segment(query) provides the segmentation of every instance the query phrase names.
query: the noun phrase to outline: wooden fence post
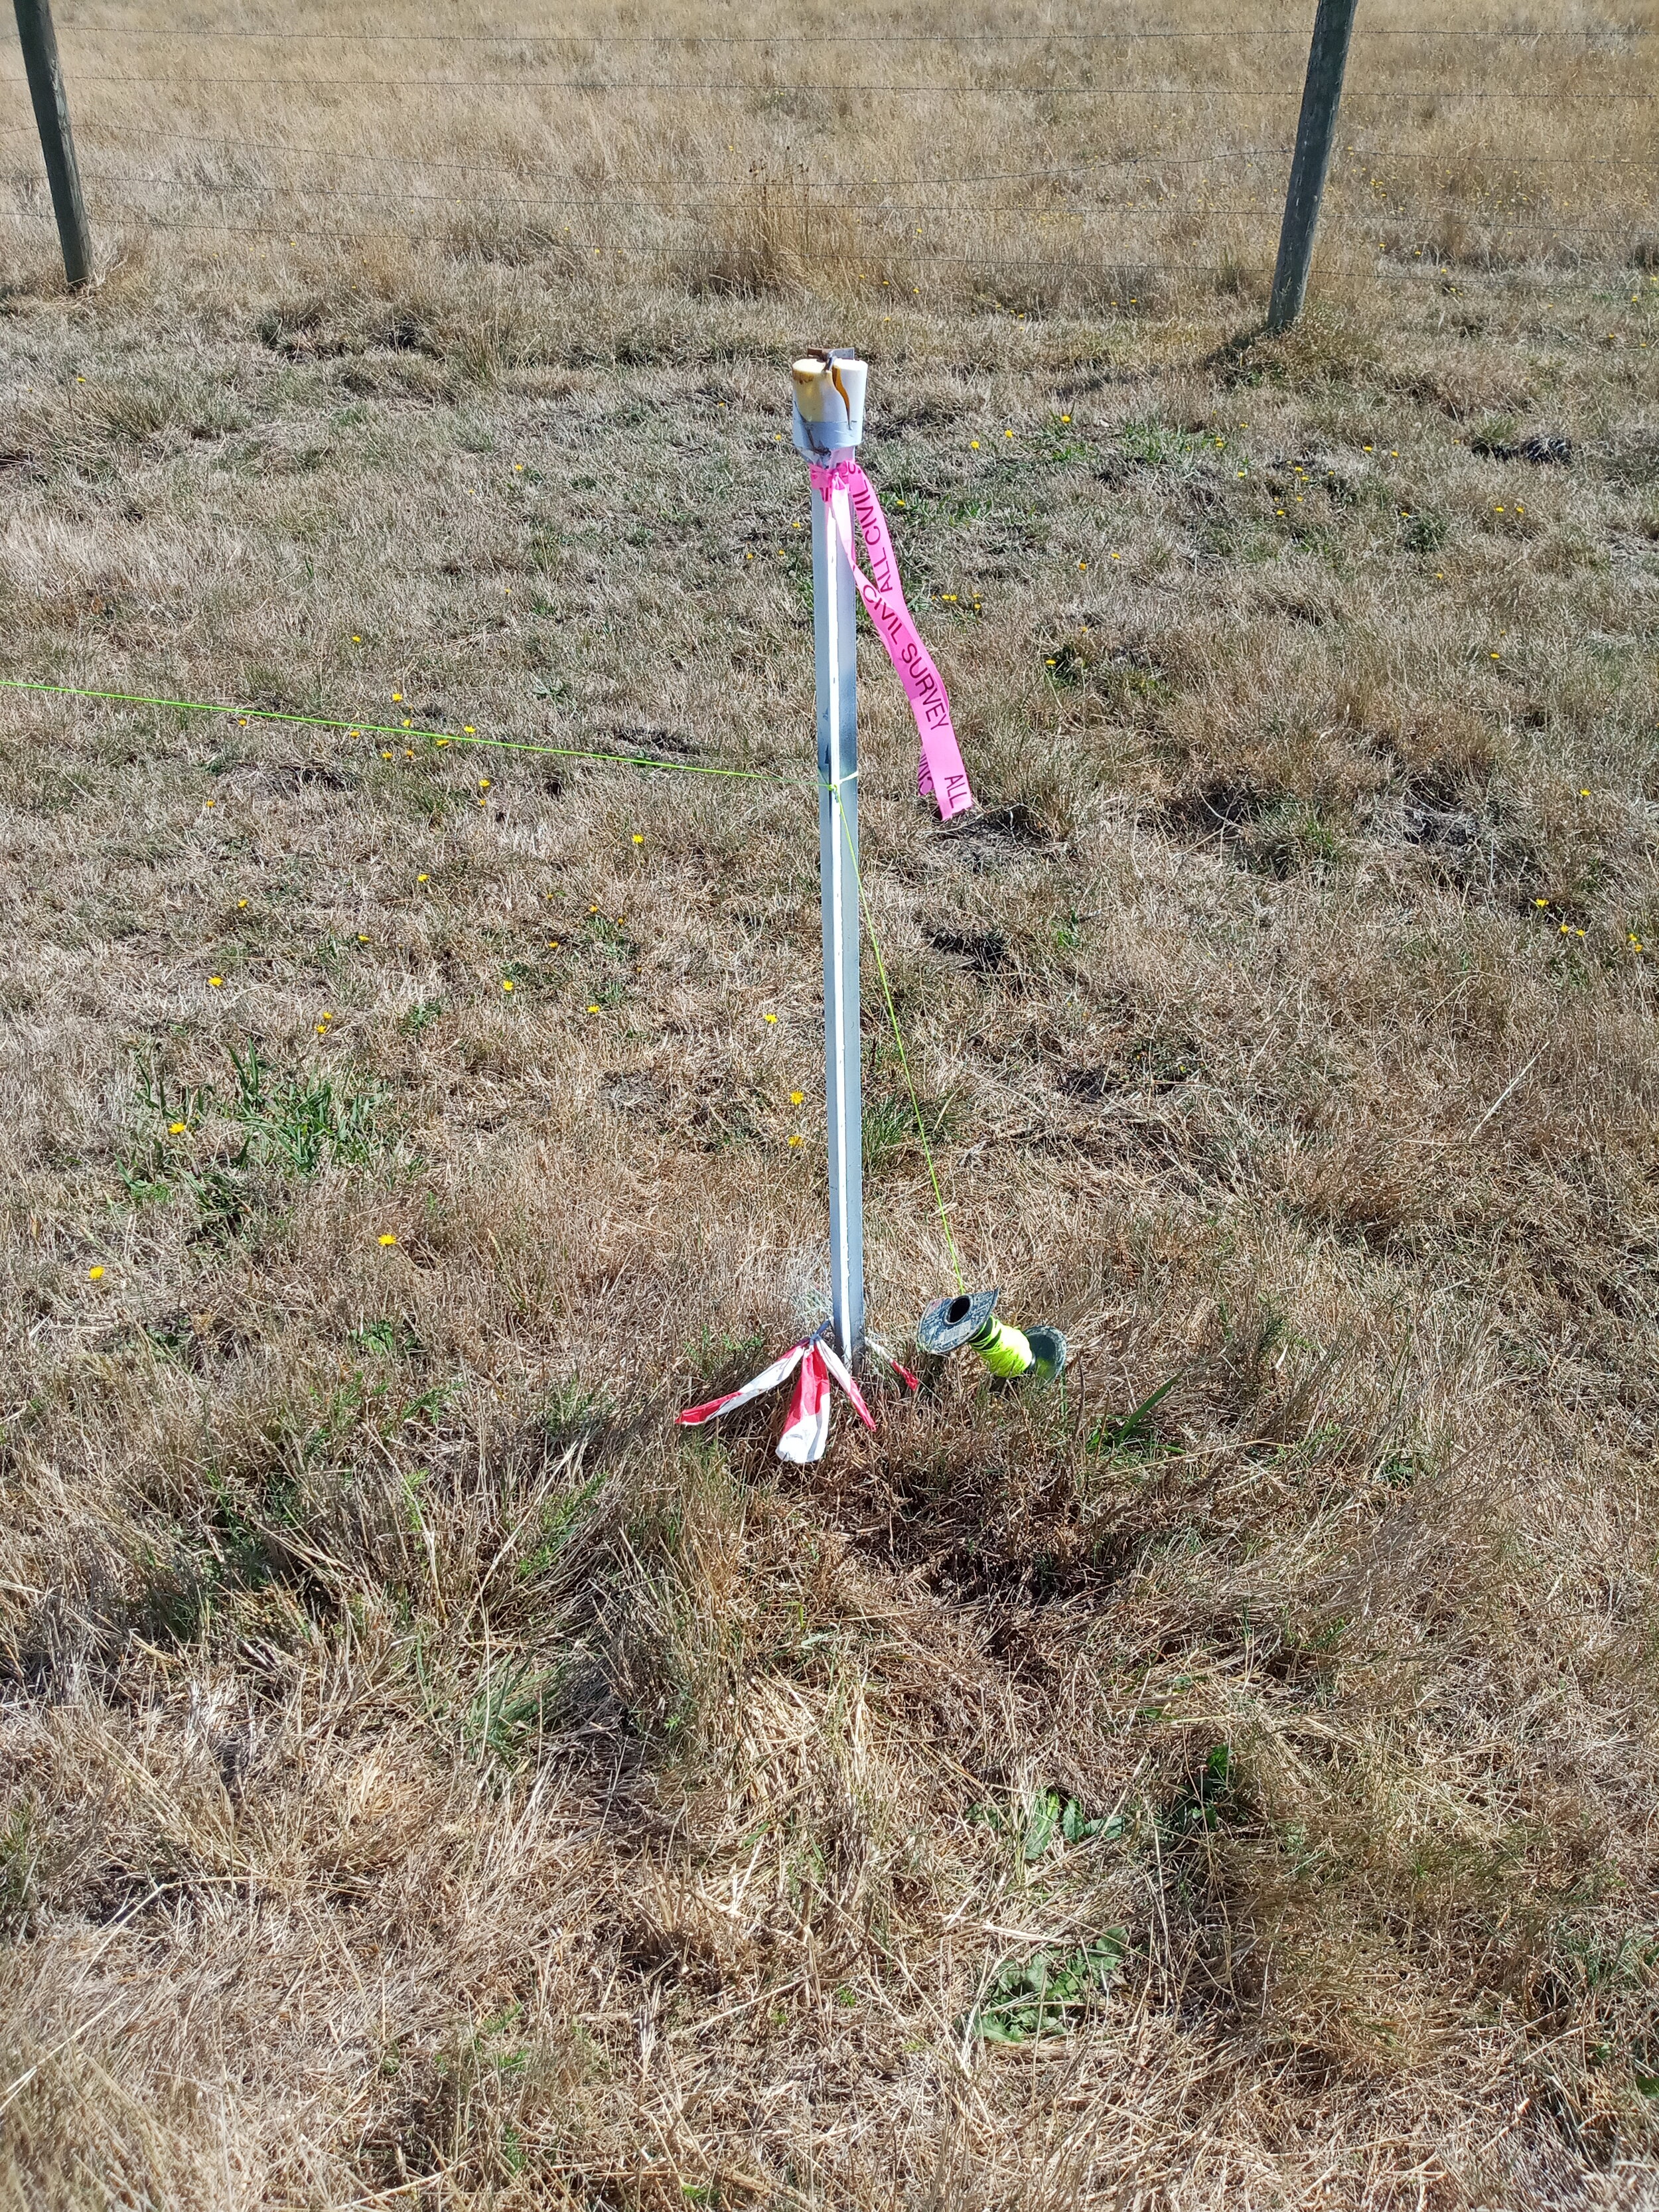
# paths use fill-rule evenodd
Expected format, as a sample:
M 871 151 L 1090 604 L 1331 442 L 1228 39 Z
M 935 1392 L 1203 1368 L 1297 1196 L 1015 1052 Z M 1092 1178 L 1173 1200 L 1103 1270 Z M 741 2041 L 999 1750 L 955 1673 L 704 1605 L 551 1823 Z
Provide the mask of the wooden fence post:
M 1267 315 L 1268 330 L 1280 332 L 1296 319 L 1303 306 L 1323 191 L 1327 178 L 1357 0 L 1318 0 L 1296 143 Z
M 25 67 L 40 138 L 60 239 L 67 281 L 73 290 L 92 283 L 92 253 L 80 178 L 73 145 L 66 95 L 48 0 L 14 0 Z

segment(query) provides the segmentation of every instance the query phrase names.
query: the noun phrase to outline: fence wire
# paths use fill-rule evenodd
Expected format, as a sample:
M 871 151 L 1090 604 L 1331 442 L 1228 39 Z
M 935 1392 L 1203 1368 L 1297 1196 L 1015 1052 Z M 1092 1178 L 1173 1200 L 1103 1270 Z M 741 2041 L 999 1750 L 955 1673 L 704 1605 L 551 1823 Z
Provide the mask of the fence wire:
M 464 29 L 106 23 L 77 9 L 59 27 L 93 225 L 107 241 L 134 232 L 340 252 L 398 246 L 456 258 L 580 264 L 736 291 L 824 276 L 898 293 L 1036 281 L 1048 303 L 1144 304 L 1158 287 L 1264 281 L 1274 251 L 1307 38 L 1306 25 L 802 28 L 721 32 L 480 27 Z M 1321 250 L 1440 268 L 1659 264 L 1659 162 L 1645 114 L 1658 97 L 1644 25 L 1370 24 L 1357 23 L 1342 106 L 1345 136 L 1327 191 Z M 22 76 L 0 70 L 0 209 L 21 239 L 51 222 Z M 957 113 L 983 149 L 977 161 L 940 161 L 927 145 L 905 173 L 890 158 L 911 132 L 876 120 L 927 101 Z M 212 70 L 216 51 L 257 60 L 261 47 L 295 58 L 365 53 L 361 73 Z M 399 51 L 457 58 L 459 68 L 386 70 Z M 157 40 L 188 52 L 188 71 L 147 70 Z M 833 75 L 836 59 L 866 51 L 901 68 Z M 379 126 L 353 146 L 344 110 L 355 100 Z M 1437 74 L 1397 73 L 1414 44 L 1437 56 Z M 563 146 L 562 110 L 586 137 L 585 167 Z M 1112 55 L 1155 59 L 1130 82 L 1111 77 Z M 422 102 L 418 131 L 398 122 L 404 100 Z M 727 57 L 726 73 L 696 71 L 702 53 Z M 1234 113 L 1244 126 L 1217 144 L 1216 122 Z M 537 75 L 535 63 L 564 55 L 576 66 Z M 640 151 L 672 134 L 654 167 Z M 1258 137 L 1248 118 L 1282 112 Z M 526 66 L 501 72 L 498 50 Z M 907 53 L 931 66 L 908 78 Z M 141 67 L 108 66 L 125 50 Z
M 1299 100 L 1300 84 L 1265 87 L 1148 83 L 1084 85 L 1050 80 L 1037 83 L 973 83 L 943 80 L 918 83 L 876 82 L 835 78 L 788 82 L 751 79 L 467 78 L 448 76 L 349 77 L 179 75 L 149 76 L 82 70 L 76 78 L 82 85 L 162 87 L 177 94 L 198 88 L 290 90 L 489 92 L 557 92 L 590 97 L 646 94 L 843 98 L 1030 99 Z M 1553 90 L 1526 91 L 1450 86 L 1428 77 L 1384 88 L 1350 86 L 1344 102 L 1415 101 L 1429 97 L 1445 104 L 1468 100 L 1577 105 L 1613 101 L 1648 106 L 1655 104 L 1655 93 L 1601 85 L 1583 93 Z M 21 75 L 0 75 L 0 85 L 27 90 Z

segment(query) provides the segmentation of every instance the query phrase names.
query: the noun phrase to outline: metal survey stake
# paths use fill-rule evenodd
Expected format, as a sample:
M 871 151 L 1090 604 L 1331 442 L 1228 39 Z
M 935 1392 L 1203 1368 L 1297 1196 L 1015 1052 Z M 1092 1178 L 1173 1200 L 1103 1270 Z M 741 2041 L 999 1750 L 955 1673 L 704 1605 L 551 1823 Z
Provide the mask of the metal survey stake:
M 831 1311 L 836 1348 L 848 1363 L 862 1351 L 865 1319 L 862 1188 L 859 941 L 855 599 L 851 566 L 830 511 L 832 494 L 814 489 L 811 497 L 828 1152 Z M 862 433 L 866 368 L 848 349 L 804 356 L 791 366 L 794 393 L 794 443 L 805 457 L 823 464 L 854 452 Z

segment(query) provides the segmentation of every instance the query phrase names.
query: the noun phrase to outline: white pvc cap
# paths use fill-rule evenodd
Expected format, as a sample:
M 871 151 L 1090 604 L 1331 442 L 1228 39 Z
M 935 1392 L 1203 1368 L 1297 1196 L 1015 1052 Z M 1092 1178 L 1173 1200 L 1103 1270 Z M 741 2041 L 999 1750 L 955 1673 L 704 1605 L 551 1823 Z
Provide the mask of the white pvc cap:
M 793 433 L 795 447 L 808 459 L 818 459 L 857 447 L 863 435 L 867 364 L 846 348 L 812 352 L 793 362 L 791 371 L 794 401 Z

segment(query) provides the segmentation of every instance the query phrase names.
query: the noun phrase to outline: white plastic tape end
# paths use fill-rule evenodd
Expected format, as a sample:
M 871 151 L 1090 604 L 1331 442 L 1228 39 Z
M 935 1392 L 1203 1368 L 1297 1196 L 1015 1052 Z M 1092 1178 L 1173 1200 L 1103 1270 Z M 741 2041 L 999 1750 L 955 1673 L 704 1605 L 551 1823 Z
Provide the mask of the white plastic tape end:
M 805 355 L 793 361 L 791 370 L 794 399 L 793 432 L 795 447 L 807 459 L 818 460 L 856 448 L 863 435 L 868 365 L 847 349 L 830 349 Z

